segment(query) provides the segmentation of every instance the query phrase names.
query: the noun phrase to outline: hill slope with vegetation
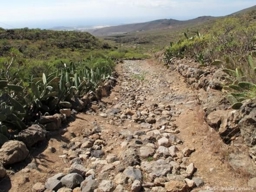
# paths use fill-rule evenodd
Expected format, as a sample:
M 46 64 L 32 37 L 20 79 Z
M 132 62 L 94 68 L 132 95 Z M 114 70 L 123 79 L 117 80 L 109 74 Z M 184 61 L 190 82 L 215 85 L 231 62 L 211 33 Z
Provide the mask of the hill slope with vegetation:
M 79 103 L 84 96 L 88 97 L 89 92 L 94 95 L 92 98 L 99 99 L 101 94 L 101 89 L 105 89 L 103 85 L 110 78 L 116 62 L 124 58 L 129 59 L 136 59 L 147 57 L 132 50 L 124 49 L 120 50 L 106 42 L 99 39 L 86 32 L 68 31 L 58 31 L 34 29 L 10 29 L 6 30 L 1 28 L 0 31 L 0 145 L 30 125 L 37 122 L 45 114 L 54 114 L 59 112 L 63 107 L 63 102 L 74 110 L 71 103 Z
M 255 61 L 256 53 L 256 9 L 245 13 L 236 14 L 219 19 L 201 29 L 188 30 L 184 32 L 183 38 L 181 38 L 177 41 L 171 42 L 169 47 L 165 52 L 165 58 L 167 63 L 172 62 L 172 59 L 177 58 L 187 58 L 192 59 L 198 62 L 203 66 L 212 65 L 217 65 L 232 77 L 230 80 L 228 85 L 223 85 L 223 88 L 231 91 L 231 95 L 229 97 L 230 101 L 238 106 L 242 104 L 236 104 L 248 98 L 256 98 L 256 59 Z
M 34 29 L 29 29 L 25 28 L 23 29 L 8 30 L 0 29 L 0 54 L 1 58 L 0 62 L 2 66 L 10 61 L 11 58 L 15 58 L 14 59 L 13 65 L 18 65 L 21 69 L 25 68 L 34 74 L 40 71 L 46 72 L 52 67 L 60 65 L 62 60 L 64 62 L 69 62 L 71 61 L 76 62 L 81 61 L 92 54 L 93 51 L 98 52 L 105 52 L 103 51 L 112 48 L 108 44 L 100 41 L 96 38 L 88 33 L 76 32 L 66 32 L 58 31 L 60 32 L 46 30 Z
M 28 126 L 38 121 L 42 114 L 54 114 L 60 110 L 63 102 L 69 102 L 78 100 L 91 91 L 95 93 L 97 89 L 111 74 L 116 61 L 107 54 L 115 53 L 115 49 L 106 42 L 101 41 L 88 33 L 78 32 L 68 32 L 33 29 L 22 29 L 8 30 L 0 29 L 0 111 L 0 144 L 13 137 Z

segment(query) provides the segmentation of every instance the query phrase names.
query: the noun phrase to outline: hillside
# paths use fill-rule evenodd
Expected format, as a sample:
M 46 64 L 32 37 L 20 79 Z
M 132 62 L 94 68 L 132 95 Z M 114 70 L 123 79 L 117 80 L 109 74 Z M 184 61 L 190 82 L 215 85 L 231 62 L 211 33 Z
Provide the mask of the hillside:
M 164 19 L 147 22 L 141 23 L 123 25 L 108 27 L 97 29 L 86 30 L 90 33 L 96 36 L 108 36 L 113 35 L 124 34 L 133 32 L 137 32 L 153 30 L 158 29 L 165 29 L 177 27 L 182 26 L 188 26 L 201 23 L 214 19 L 214 17 L 207 16 L 203 16 L 194 19 L 183 21 L 171 19 Z
M 66 48 L 75 49 L 85 49 L 89 50 L 100 49 L 104 48 L 105 44 L 95 37 L 88 33 L 71 31 L 70 32 L 64 31 L 56 31 L 48 30 L 32 29 L 25 28 L 21 29 L 11 29 L 7 30 L 3 29 L 0 29 L 0 56 L 4 56 L 12 48 L 19 49 L 20 53 L 25 54 L 29 57 L 34 58 L 45 52 L 49 51 L 52 49 L 68 49 Z M 36 52 L 36 55 L 31 55 L 29 48 L 33 47 Z
M 48 73 L 57 67 L 62 66 L 62 62 L 70 63 L 71 61 L 76 62 L 80 62 L 95 54 L 108 52 L 111 47 L 108 43 L 102 41 L 88 33 L 84 32 L 70 31 L 58 31 L 22 28 L 24 29 L 0 29 L 0 66 L 3 70 L 13 58 L 12 68 L 15 69 L 18 67 L 22 76 L 26 78 L 32 73 L 34 75 L 41 75 L 42 72 Z
M 172 27 L 168 27 L 168 20 L 160 20 L 153 22 L 155 26 L 158 22 L 158 26 L 162 26 L 162 27 L 151 29 L 153 30 L 143 30 L 130 32 L 121 34 L 111 35 L 103 37 L 106 40 L 112 41 L 119 44 L 119 45 L 131 47 L 136 47 L 137 50 L 153 53 L 157 51 L 165 49 L 166 47 L 170 45 L 170 42 L 174 42 L 178 41 L 184 37 L 184 33 L 191 35 L 195 35 L 198 31 L 202 34 L 206 34 L 213 29 L 218 29 L 217 31 L 222 31 L 223 29 L 219 29 L 220 26 L 225 29 L 226 25 L 230 27 L 234 24 L 232 23 L 228 24 L 229 21 L 225 22 L 225 19 L 229 20 L 229 18 L 238 17 L 234 20 L 240 20 L 240 24 L 244 26 L 249 22 L 247 22 L 253 20 L 254 11 L 256 10 L 256 6 L 254 6 L 249 8 L 239 11 L 230 15 L 219 17 L 208 17 L 204 16 L 196 18 L 191 20 L 185 21 L 176 21 Z M 97 31 L 104 30 L 108 30 L 108 28 L 104 28 Z M 159 25 L 161 22 L 166 24 Z M 239 22 L 233 25 L 239 25 Z M 109 30 L 112 28 L 110 26 Z

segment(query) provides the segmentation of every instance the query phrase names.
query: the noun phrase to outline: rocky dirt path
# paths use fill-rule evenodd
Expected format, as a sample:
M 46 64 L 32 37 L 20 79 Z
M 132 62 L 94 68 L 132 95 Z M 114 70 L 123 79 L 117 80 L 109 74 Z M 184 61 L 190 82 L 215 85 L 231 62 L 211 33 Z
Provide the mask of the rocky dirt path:
M 35 148 L 28 165 L 16 173 L 9 171 L 10 179 L 6 178 L 0 182 L 0 190 L 17 192 L 34 191 L 50 191 L 54 190 L 60 192 L 113 191 L 117 192 L 126 191 L 138 192 L 143 191 L 153 191 L 157 192 L 166 191 L 254 191 L 247 187 L 247 177 L 241 173 L 235 173 L 227 163 L 227 158 L 230 147 L 223 143 L 218 134 L 209 127 L 204 120 L 204 112 L 201 105 L 201 98 L 204 93 L 193 90 L 184 83 L 184 79 L 175 71 L 168 69 L 162 65 L 150 60 L 144 61 L 126 61 L 116 67 L 119 75 L 117 86 L 113 90 L 110 96 L 98 103 L 94 103 L 89 111 L 78 114 L 76 120 L 70 123 L 68 127 L 63 129 L 61 135 L 51 138 L 45 147 Z

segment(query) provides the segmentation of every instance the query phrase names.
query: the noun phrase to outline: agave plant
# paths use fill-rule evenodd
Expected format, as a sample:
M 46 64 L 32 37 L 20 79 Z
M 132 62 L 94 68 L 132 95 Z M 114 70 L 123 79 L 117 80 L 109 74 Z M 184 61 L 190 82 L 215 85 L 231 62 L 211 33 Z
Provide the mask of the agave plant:
M 242 101 L 246 99 L 251 99 L 256 98 L 256 84 L 252 82 L 242 80 L 246 78 L 244 74 L 244 73 L 241 69 L 237 68 L 234 70 L 228 69 L 224 69 L 224 71 L 231 75 L 235 78 L 235 81 L 231 84 L 225 87 L 230 90 L 231 93 L 227 96 L 227 97 L 231 104 L 232 102 L 232 108 L 237 109 L 241 107 L 242 105 Z M 254 76 L 256 73 L 256 68 L 254 64 L 253 59 L 251 55 L 249 55 L 248 58 L 249 69 L 254 73 Z
M 22 94 L 23 96 L 23 87 L 18 85 L 9 84 L 7 80 L 0 80 L 0 146 L 5 142 L 7 141 L 10 136 L 10 132 L 7 130 L 10 129 L 13 131 L 18 131 L 26 128 L 26 126 L 23 121 L 26 114 L 25 108 L 24 107 L 19 101 L 21 97 Z

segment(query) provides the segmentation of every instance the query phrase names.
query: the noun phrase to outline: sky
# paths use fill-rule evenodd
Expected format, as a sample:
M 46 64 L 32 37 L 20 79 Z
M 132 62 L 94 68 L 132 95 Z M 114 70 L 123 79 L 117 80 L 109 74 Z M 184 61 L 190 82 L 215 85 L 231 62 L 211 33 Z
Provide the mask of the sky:
M 1 0 L 0 13 L 0 27 L 5 28 L 21 28 L 25 27 L 34 28 L 49 28 L 61 26 L 73 27 L 80 26 L 106 26 L 149 21 L 159 19 L 174 19 L 183 20 L 192 19 L 201 16 L 224 16 L 248 7 L 254 6 L 256 2 L 255 0 Z

